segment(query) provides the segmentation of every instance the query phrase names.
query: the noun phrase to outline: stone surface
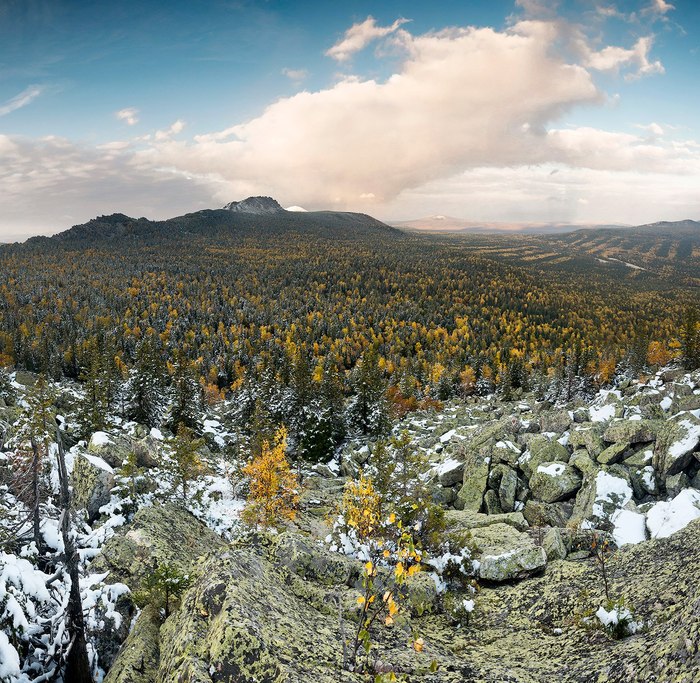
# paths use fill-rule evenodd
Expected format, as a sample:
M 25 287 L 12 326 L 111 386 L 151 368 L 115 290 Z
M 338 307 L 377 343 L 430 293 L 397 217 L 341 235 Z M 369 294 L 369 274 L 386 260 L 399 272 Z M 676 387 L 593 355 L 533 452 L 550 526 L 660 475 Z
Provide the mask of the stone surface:
M 483 498 L 487 488 L 490 462 L 489 452 L 470 450 L 465 453 L 465 464 L 463 485 L 457 494 L 457 499 L 455 507 L 479 513 L 483 503 Z
M 546 553 L 542 547 L 536 546 L 528 534 L 519 532 L 512 527 L 505 524 L 497 524 L 472 530 L 472 541 L 478 553 L 477 558 L 480 563 L 478 574 L 482 580 L 492 582 L 500 582 L 521 579 L 540 571 L 546 566 Z
M 661 425 L 657 420 L 624 420 L 614 421 L 608 425 L 603 435 L 604 441 L 611 443 L 621 443 L 634 444 L 655 441 L 659 429 Z
M 146 606 L 137 619 L 131 632 L 121 648 L 113 665 L 104 679 L 104 683 L 152 683 L 157 680 L 160 653 L 159 640 L 160 618 L 154 607 Z
M 581 474 L 573 467 L 566 463 L 556 462 L 550 463 L 546 462 L 539 465 L 530 480 L 530 486 L 534 499 L 548 503 L 552 503 L 570 498 L 580 487 L 582 482 Z
M 92 522 L 99 517 L 99 508 L 110 501 L 111 491 L 115 483 L 115 476 L 112 468 L 98 457 L 93 457 L 77 454 L 75 458 L 73 470 L 71 477 L 73 486 L 73 503 L 75 507 L 87 509 L 88 520 Z

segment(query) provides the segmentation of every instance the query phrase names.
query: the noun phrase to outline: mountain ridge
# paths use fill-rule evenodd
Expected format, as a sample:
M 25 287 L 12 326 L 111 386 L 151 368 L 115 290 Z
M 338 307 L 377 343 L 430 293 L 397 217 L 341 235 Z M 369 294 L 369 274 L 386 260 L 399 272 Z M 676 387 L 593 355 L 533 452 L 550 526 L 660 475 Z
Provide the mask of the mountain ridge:
M 153 221 L 144 217 L 134 218 L 122 213 L 98 216 L 82 224 L 78 224 L 51 236 L 38 236 L 29 238 L 25 244 L 38 246 L 52 243 L 71 244 L 100 243 L 139 239 L 177 238 L 191 233 L 217 235 L 234 232 L 249 233 L 255 230 L 267 230 L 272 233 L 291 232 L 325 232 L 327 236 L 346 237 L 376 233 L 401 235 L 401 231 L 367 214 L 354 212 L 330 211 L 287 211 L 272 197 L 250 197 L 243 200 L 230 202 L 220 209 L 205 209 L 158 221 Z

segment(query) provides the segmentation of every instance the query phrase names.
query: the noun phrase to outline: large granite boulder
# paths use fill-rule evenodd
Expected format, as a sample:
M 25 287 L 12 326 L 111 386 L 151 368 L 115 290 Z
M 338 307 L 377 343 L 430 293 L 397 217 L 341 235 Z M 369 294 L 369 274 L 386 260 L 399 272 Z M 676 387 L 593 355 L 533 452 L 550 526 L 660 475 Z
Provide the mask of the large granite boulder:
M 571 497 L 581 486 L 583 476 L 573 467 L 563 462 L 546 462 L 539 465 L 530 479 L 530 488 L 534 499 L 549 503 L 554 503 Z

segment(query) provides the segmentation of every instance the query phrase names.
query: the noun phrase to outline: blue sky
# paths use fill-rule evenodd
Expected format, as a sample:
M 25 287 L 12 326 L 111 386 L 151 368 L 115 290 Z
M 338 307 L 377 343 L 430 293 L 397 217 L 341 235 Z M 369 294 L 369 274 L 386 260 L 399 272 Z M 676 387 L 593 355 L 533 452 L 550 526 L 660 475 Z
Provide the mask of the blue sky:
M 700 218 L 700 4 L 694 0 L 584 1 L 516 0 L 417 2 L 264 2 L 203 0 L 199 2 L 69 2 L 61 0 L 0 0 L 0 240 L 53 232 L 109 211 L 161 218 L 257 194 L 272 194 L 285 205 L 367 211 L 385 219 L 406 219 L 440 213 L 481 221 L 645 222 L 659 219 Z

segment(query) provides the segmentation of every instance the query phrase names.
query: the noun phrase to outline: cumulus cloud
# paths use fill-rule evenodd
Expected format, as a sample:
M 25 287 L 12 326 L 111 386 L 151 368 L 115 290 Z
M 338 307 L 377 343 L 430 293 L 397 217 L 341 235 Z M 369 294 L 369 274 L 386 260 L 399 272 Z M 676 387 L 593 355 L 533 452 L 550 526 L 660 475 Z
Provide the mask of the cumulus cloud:
M 370 16 L 365 21 L 355 24 L 346 31 L 342 39 L 327 50 L 325 54 L 335 60 L 341 62 L 347 61 L 354 54 L 362 50 L 374 40 L 385 37 L 397 31 L 403 23 L 404 24 L 409 20 L 401 18 L 396 20 L 392 25 L 385 27 L 378 26 L 375 19 Z
M 132 126 L 138 123 L 139 119 L 138 117 L 139 111 L 138 109 L 129 107 L 131 108 L 125 108 L 120 110 L 115 113 L 116 118 L 126 123 L 127 125 Z
M 0 116 L 4 116 L 13 112 L 29 104 L 42 94 L 44 87 L 37 85 L 30 85 L 20 93 L 4 103 L 0 105 Z
M 602 98 L 586 69 L 553 56 L 551 49 L 557 30 L 544 22 L 525 22 L 503 33 L 490 29 L 458 28 L 416 36 L 404 41 L 408 55 L 400 71 L 382 83 L 374 80 L 346 79 L 325 90 L 300 93 L 273 103 L 257 118 L 214 135 L 196 137 L 195 142 L 166 141 L 141 154 L 156 164 L 217 173 L 229 180 L 233 196 L 247 188 L 268 189 L 273 178 L 276 192 L 293 201 L 311 205 L 366 206 L 392 198 L 403 190 L 455 172 L 466 167 L 536 162 L 546 156 L 542 135 L 546 125 L 577 104 L 598 102 Z
M 149 135 L 105 143 L 98 148 L 79 147 L 55 138 L 34 143 L 0 137 L 0 197 L 3 220 L 22 219 L 29 195 L 36 199 L 36 212 L 48 218 L 57 216 L 56 205 L 70 215 L 71 198 L 93 214 L 116 210 L 159 218 L 256 194 L 274 195 L 284 205 L 369 211 L 388 219 L 436 213 L 464 215 L 466 206 L 473 217 L 500 220 L 511 217 L 536 220 L 592 217 L 609 210 L 606 220 L 623 220 L 626 214 L 614 207 L 614 189 L 626 196 L 623 182 L 610 182 L 612 177 L 636 183 L 630 194 L 641 197 L 639 206 L 650 206 L 655 181 L 679 212 L 697 205 L 697 184 L 700 177 L 700 145 L 660 133 L 671 129 L 654 124 L 633 134 L 562 125 L 567 113 L 578 106 L 611 102 L 595 83 L 597 72 L 620 72 L 634 78 L 664 69 L 651 55 L 652 37 L 641 37 L 632 47 L 592 46 L 580 29 L 561 21 L 530 17 L 499 31 L 489 28 L 452 28 L 414 36 L 396 24 L 378 28 L 373 19 L 362 31 L 348 32 L 331 57 L 341 62 L 376 37 L 393 36 L 400 42 L 403 58 L 393 75 L 380 81 L 351 75 L 326 88 L 278 99 L 253 119 L 189 138 L 180 134 L 186 125 L 180 120 Z M 521 2 L 532 13 L 552 6 Z M 606 182 L 601 203 L 594 192 L 598 182 Z M 367 26 L 385 33 L 368 38 Z M 355 34 L 355 41 L 339 47 Z

